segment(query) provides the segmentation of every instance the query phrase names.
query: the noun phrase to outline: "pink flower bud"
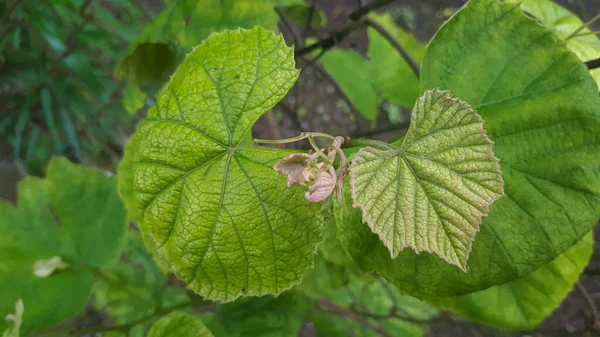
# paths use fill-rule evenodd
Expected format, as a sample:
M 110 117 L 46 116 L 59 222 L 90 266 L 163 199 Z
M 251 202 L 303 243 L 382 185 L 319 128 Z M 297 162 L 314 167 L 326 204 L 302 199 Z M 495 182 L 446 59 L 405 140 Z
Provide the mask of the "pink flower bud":
M 318 172 L 314 184 L 310 186 L 308 190 L 305 194 L 306 199 L 311 202 L 317 202 L 321 201 L 325 199 L 331 195 L 336 185 L 337 178 L 335 170 L 332 166 L 323 166 Z

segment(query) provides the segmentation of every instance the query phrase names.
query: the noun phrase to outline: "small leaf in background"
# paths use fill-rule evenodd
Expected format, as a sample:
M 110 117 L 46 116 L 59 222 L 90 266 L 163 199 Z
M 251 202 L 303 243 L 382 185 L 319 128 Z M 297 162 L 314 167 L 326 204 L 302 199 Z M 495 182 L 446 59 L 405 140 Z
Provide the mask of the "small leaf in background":
M 313 8 L 311 17 L 311 9 L 304 4 L 289 4 L 291 5 L 278 7 L 282 13 L 293 22 L 302 27 L 306 26 L 308 22 L 310 16 L 311 18 L 310 25 L 311 27 L 316 28 L 321 28 L 325 27 L 327 20 L 325 15 L 322 11 Z
M 354 205 L 363 211 L 363 219 L 373 232 L 377 233 L 394 258 L 407 246 L 418 252 L 425 251 L 436 254 L 466 272 L 469 253 L 483 216 L 487 214 L 489 206 L 502 195 L 502 180 L 497 158 L 492 154 L 492 144 L 483 129 L 483 121 L 468 104 L 454 98 L 446 91 L 433 90 L 425 93 L 417 102 L 412 112 L 410 128 L 399 149 L 379 150 L 368 147 L 361 149 L 354 157 L 350 166 L 351 188 Z
M 262 27 L 269 29 L 277 29 L 278 18 L 274 10 L 275 0 L 184 0 L 169 2 L 164 10 L 155 17 L 131 43 L 116 66 L 115 71 L 116 78 L 127 79 L 131 83 L 142 85 L 150 83 L 160 84 L 167 80 L 178 62 L 178 55 L 184 55 L 213 33 L 228 29 Z
M 68 263 L 62 260 L 61 256 L 54 256 L 50 258 L 38 260 L 34 263 L 33 268 L 33 272 L 36 276 L 41 278 L 45 278 L 51 275 L 54 271 L 59 270 L 63 270 L 69 267 Z
M 320 61 L 362 115 L 369 120 L 376 120 L 378 112 L 378 95 L 392 102 L 408 107 L 413 105 L 419 94 L 419 80 L 406 61 L 401 57 L 396 49 L 378 32 L 369 27 L 368 31 L 369 43 L 367 54 L 368 59 L 364 59 L 360 54 L 353 50 L 334 48 L 321 56 Z M 413 35 L 397 27 L 389 14 L 379 15 L 371 13 L 370 18 L 385 28 L 399 43 L 403 45 L 414 60 L 418 63 L 422 60 L 425 50 L 425 45 L 416 41 Z
M 3 332 L 2 337 L 20 337 L 20 332 L 24 311 L 24 304 L 22 299 L 18 299 L 15 304 L 15 313 L 6 315 L 5 320 L 12 321 L 13 327 L 8 329 Z
M 236 301 L 218 306 L 214 315 L 204 318 L 204 322 L 216 336 L 239 337 L 294 337 L 298 335 L 298 331 L 303 320 L 304 313 L 309 309 L 308 302 L 296 292 L 288 291 L 276 297 L 270 296 L 242 298 Z
M 93 280 L 91 271 L 83 265 L 102 266 L 115 260 L 119 255 L 125 227 L 125 212 L 117 195 L 115 178 L 91 168 L 72 164 L 63 158 L 55 158 L 51 162 L 45 179 L 29 177 L 19 183 L 17 208 L 4 201 L 0 203 L 0 270 L 9 272 L 0 272 L 0 317 L 12 312 L 16 299 L 22 299 L 28 308 L 24 315 L 22 331 L 24 335 L 56 325 L 80 312 L 89 299 Z M 43 278 L 34 275 L 33 267 L 36 262 L 45 261 L 57 255 L 70 263 L 70 267 Z
M 125 95 L 123 99 L 123 105 L 126 110 L 129 114 L 133 115 L 140 109 L 145 105 L 147 94 L 143 91 L 137 86 L 133 84 L 129 84 L 125 90 Z
M 153 325 L 148 334 L 148 337 L 213 337 L 213 335 L 209 329 L 205 326 L 202 320 L 199 316 L 189 314 L 181 312 L 173 312 L 161 318 Z
M 466 295 L 448 298 L 427 298 L 429 302 L 442 309 L 457 311 L 469 319 L 481 323 L 505 329 L 522 330 L 530 330 L 535 328 L 556 309 L 571 290 L 588 263 L 593 251 L 594 244 L 593 233 L 589 232 L 582 240 L 552 261 L 526 276 L 510 282 Z
M 370 63 L 355 51 L 344 49 L 334 48 L 323 55 L 320 60 L 327 71 L 338 83 L 348 98 L 356 107 L 361 114 L 368 120 L 376 120 L 377 116 L 377 95 L 373 84 L 373 73 L 371 70 Z
M 194 50 L 178 68 L 168 85 L 158 95 L 156 107 L 149 110 L 147 118 L 140 124 L 130 142 L 138 142 L 132 149 L 127 145 L 125 155 L 133 164 L 133 194 L 143 221 L 142 231 L 148 234 L 156 247 L 155 251 L 190 288 L 207 299 L 231 301 L 241 296 L 257 296 L 280 293 L 300 281 L 306 268 L 313 264 L 313 256 L 321 239 L 322 218 L 320 214 L 321 205 L 306 201 L 302 188 L 287 188 L 285 180 L 272 167 L 291 152 L 277 149 L 251 147 L 237 148 L 246 138 L 256 120 L 275 105 L 295 83 L 299 73 L 295 68 L 293 50 L 286 46 L 282 36 L 258 27 L 251 30 L 241 29 L 214 34 Z
M 412 107 L 419 95 L 419 80 L 409 65 L 392 45 L 373 28 L 368 28 L 367 32 L 369 40 L 369 46 L 367 52 L 367 56 L 371 64 L 372 77 L 374 81 L 373 86 L 379 95 L 388 100 L 406 107 Z M 425 44 L 417 41 L 413 34 L 405 31 L 396 25 L 390 14 L 379 14 L 373 13 L 369 15 L 372 20 L 380 24 L 399 44 L 403 46 L 417 64 L 420 64 L 425 54 Z

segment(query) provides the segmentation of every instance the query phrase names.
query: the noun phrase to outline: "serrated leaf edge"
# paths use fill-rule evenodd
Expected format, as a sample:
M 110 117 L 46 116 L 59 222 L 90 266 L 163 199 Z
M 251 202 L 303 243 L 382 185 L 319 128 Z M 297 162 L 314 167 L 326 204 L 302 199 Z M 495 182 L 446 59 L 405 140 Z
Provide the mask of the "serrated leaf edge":
M 465 265 L 458 264 L 440 255 L 434 250 L 426 248 L 420 249 L 411 244 L 403 244 L 399 246 L 396 254 L 392 253 L 393 248 L 388 246 L 383 239 L 382 233 L 375 230 L 375 223 L 367 219 L 364 206 L 356 202 L 356 191 L 354 182 L 357 174 L 355 170 L 355 158 L 359 157 L 361 153 L 368 152 L 375 149 L 371 147 L 364 147 L 357 152 L 354 157 L 349 168 L 350 184 L 350 188 L 352 197 L 353 207 L 361 210 L 363 223 L 367 223 L 372 232 L 378 235 L 381 242 L 390 252 L 391 259 L 395 259 L 404 248 L 411 248 L 415 253 L 419 254 L 424 251 L 437 256 L 443 259 L 448 263 L 456 266 L 465 272 L 468 272 L 468 261 L 475 238 L 481 227 L 483 217 L 488 215 L 489 209 L 493 204 L 504 195 L 504 183 L 501 168 L 499 163 L 500 159 L 496 157 L 492 150 L 494 142 L 489 137 L 485 131 L 484 127 L 485 121 L 475 110 L 472 106 L 459 97 L 453 97 L 451 91 L 436 88 L 428 90 L 417 99 L 422 101 L 428 93 L 444 95 L 453 101 L 458 104 L 464 105 L 470 113 L 474 114 L 477 118 L 480 130 L 485 139 L 488 144 L 487 148 L 496 165 L 501 185 L 500 193 L 485 207 L 485 211 L 476 217 L 479 223 L 468 243 L 467 248 L 466 261 Z M 390 152 L 398 152 L 393 155 L 399 155 L 406 146 L 406 137 L 398 150 L 386 150 Z M 411 126 L 415 110 L 414 106 L 411 112 Z M 406 135 L 410 132 L 410 127 Z

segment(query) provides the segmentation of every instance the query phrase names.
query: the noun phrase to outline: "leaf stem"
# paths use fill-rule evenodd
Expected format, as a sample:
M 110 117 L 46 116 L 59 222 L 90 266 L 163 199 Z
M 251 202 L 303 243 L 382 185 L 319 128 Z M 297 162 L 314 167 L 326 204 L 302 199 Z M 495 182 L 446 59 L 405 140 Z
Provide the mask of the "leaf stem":
M 326 160 L 329 160 L 328 156 L 323 153 L 316 142 L 315 141 L 313 137 L 309 135 L 308 138 L 307 136 L 309 142 L 315 151 L 315 152 L 319 154 L 319 156 Z
M 574 37 L 582 30 L 589 27 L 592 24 L 599 19 L 600 19 L 600 13 L 599 13 L 590 20 L 584 24 L 583 24 L 578 28 L 571 33 L 570 35 L 565 38 L 565 41 L 567 41 L 572 38 Z
M 324 138 L 329 139 L 334 141 L 335 137 L 328 134 L 317 132 L 302 132 L 301 134 L 295 137 L 283 139 L 274 139 L 270 140 L 264 139 L 254 139 L 254 143 L 265 144 L 280 144 L 291 143 L 295 142 L 309 138 Z
M 588 36 L 591 35 L 600 35 L 600 31 L 591 31 L 587 32 L 581 33 L 575 35 L 574 37 Z

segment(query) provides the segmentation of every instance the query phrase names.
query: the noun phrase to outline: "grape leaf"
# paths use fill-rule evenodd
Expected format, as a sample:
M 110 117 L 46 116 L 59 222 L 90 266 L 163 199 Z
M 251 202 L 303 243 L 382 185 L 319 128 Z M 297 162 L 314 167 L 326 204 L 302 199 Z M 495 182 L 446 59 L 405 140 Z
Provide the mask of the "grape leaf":
M 210 330 L 206 327 L 200 317 L 181 312 L 174 312 L 161 318 L 153 325 L 148 334 L 148 337 L 214 337 Z
M 305 269 L 313 263 L 313 255 L 320 240 L 322 223 L 319 204 L 306 202 L 302 188 L 287 188 L 282 176 L 272 169 L 274 164 L 290 152 L 281 150 L 240 145 L 257 119 L 279 101 L 293 85 L 299 73 L 294 67 L 293 50 L 285 45 L 282 37 L 260 28 L 249 30 L 227 31 L 213 35 L 193 51 L 179 67 L 171 81 L 159 94 L 156 108 L 149 110 L 147 119 L 138 126 L 136 134 L 138 145 L 133 149 L 125 149 L 133 152 L 133 171 L 134 195 L 143 214 L 143 230 L 149 233 L 156 246 L 156 251 L 191 288 L 206 298 L 230 301 L 242 295 L 278 294 L 299 282 Z
M 117 195 L 115 178 L 94 169 L 71 164 L 65 159 L 54 158 L 51 162 L 44 180 L 31 177 L 20 182 L 18 208 L 6 202 L 0 203 L 0 278 L 0 318 L 12 312 L 16 299 L 22 299 L 26 309 L 23 320 L 22 334 L 27 335 L 34 331 L 53 326 L 78 313 L 83 309 L 89 297 L 93 280 L 90 269 L 83 266 L 101 266 L 114 261 L 119 254 L 125 227 L 125 212 Z M 49 277 L 41 278 L 34 274 L 34 266 L 37 261 L 48 259 L 57 255 L 68 264 L 64 270 L 55 270 Z
M 584 64 L 549 30 L 523 15 L 517 5 L 500 3 L 494 0 L 473 0 L 442 27 L 428 47 L 421 71 L 421 88 L 439 87 L 450 90 L 471 104 L 486 121 L 486 133 L 494 143 L 494 154 L 500 159 L 505 196 L 494 203 L 483 220 L 469 257 L 469 273 L 462 273 L 435 255 L 414 253 L 405 249 L 395 260 L 390 259 L 389 252 L 369 230 L 355 221 L 356 216 L 346 214 L 348 221 L 339 221 L 338 236 L 362 270 L 378 272 L 405 293 L 415 296 L 453 296 L 466 294 L 523 277 L 551 261 L 577 242 L 596 224 L 600 214 L 600 163 L 597 159 L 600 154 L 600 102 L 596 85 Z
M 594 34 L 590 34 L 570 37 L 572 33 L 584 24 L 581 19 L 567 9 L 552 1 L 548 0 L 509 0 L 506 2 L 516 2 L 521 3 L 522 10 L 528 13 L 537 19 L 548 28 L 553 29 L 559 38 L 566 41 L 567 47 L 577 55 L 584 62 L 600 58 L 600 39 Z M 597 83 L 600 84 L 600 69 L 594 69 L 589 71 Z M 577 34 L 585 34 L 591 32 L 589 28 L 584 28 Z
M 383 150 L 366 147 L 356 153 L 349 168 L 352 197 L 355 207 L 360 207 L 363 213 L 363 221 L 367 223 L 373 232 L 377 233 L 394 258 L 406 247 L 410 247 L 418 253 L 422 251 L 434 253 L 465 271 L 472 243 L 480 225 L 482 216 L 486 215 L 490 205 L 502 195 L 502 180 L 497 158 L 493 155 L 491 142 L 483 130 L 483 121 L 468 104 L 452 97 L 449 92 L 435 90 L 427 92 L 419 98 L 412 112 L 410 127 L 401 147 Z
M 571 289 L 585 268 L 593 252 L 593 235 L 591 231 L 579 242 L 551 262 L 543 266 L 529 275 L 510 282 L 467 295 L 449 298 L 428 298 L 429 302 L 442 309 L 457 311 L 471 320 L 501 328 L 527 330 L 533 329 L 554 311 Z

